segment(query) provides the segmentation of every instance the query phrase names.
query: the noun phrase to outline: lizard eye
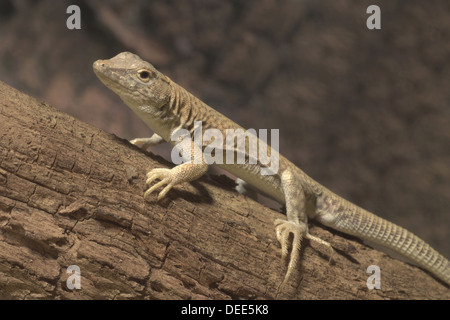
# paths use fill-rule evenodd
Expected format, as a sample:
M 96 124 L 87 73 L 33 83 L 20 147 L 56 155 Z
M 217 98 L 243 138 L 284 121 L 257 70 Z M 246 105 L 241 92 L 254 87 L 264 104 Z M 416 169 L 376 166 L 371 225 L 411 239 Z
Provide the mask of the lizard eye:
M 141 69 L 143 70 L 139 70 L 138 73 L 139 77 L 142 81 L 147 82 L 150 80 L 151 76 L 151 72 L 145 69 Z

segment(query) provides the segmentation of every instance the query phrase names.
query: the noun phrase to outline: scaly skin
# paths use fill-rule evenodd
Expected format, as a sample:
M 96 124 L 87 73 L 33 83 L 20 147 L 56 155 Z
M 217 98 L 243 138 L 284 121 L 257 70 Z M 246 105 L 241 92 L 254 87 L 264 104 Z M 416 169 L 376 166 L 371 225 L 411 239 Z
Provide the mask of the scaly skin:
M 429 271 L 449 285 L 450 283 L 450 264 L 448 260 L 424 241 L 409 231 L 397 225 L 379 217 L 334 194 L 330 191 L 327 191 L 317 198 L 316 216 L 315 219 L 327 226 L 344 233 L 356 236 L 361 239 L 380 245 L 394 251 L 415 264 Z
M 283 259 L 287 259 L 291 247 L 290 260 L 283 284 L 288 281 L 293 271 L 298 266 L 301 240 L 306 238 L 331 248 L 330 244 L 309 234 L 307 222 L 308 218 L 315 219 L 327 226 L 362 239 L 377 243 L 400 254 L 407 259 L 429 271 L 450 286 L 450 265 L 448 260 L 412 233 L 365 210 L 338 196 L 315 181 L 288 160 L 266 145 L 272 154 L 277 154 L 279 158 L 279 169 L 272 175 L 262 175 L 259 170 L 265 166 L 261 163 L 250 164 L 248 160 L 248 149 L 245 150 L 247 162 L 243 164 L 225 164 L 217 165 L 243 180 L 255 189 L 286 205 L 287 220 L 275 219 L 276 236 L 281 245 Z M 118 95 L 155 133 L 151 138 L 136 139 L 131 142 L 145 148 L 166 141 L 175 145 L 180 141 L 171 141 L 172 135 L 180 129 L 187 129 L 193 137 L 194 121 L 201 121 L 204 130 L 214 128 L 220 130 L 224 136 L 227 129 L 244 129 L 237 124 L 213 109 L 158 71 L 149 63 L 142 60 L 132 53 L 124 52 L 109 60 L 99 60 L 94 63 L 94 71 L 101 81 Z M 205 162 L 193 163 L 194 155 L 199 155 L 206 146 L 206 141 L 199 147 L 190 140 L 187 147 L 191 149 L 191 154 L 185 157 L 186 162 L 171 169 L 155 169 L 147 173 L 147 185 L 151 184 L 158 179 L 162 180 L 146 190 L 144 198 L 160 187 L 165 186 L 158 196 L 158 200 L 164 197 L 174 185 L 198 179 L 207 171 L 208 166 Z M 236 143 L 232 148 L 236 154 L 237 150 Z

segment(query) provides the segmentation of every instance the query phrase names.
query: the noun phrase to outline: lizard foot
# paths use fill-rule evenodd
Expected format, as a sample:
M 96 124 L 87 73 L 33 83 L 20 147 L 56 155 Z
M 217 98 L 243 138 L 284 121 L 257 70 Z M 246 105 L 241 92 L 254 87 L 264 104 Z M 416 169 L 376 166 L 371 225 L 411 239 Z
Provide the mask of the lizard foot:
M 235 181 L 237 185 L 236 185 L 235 189 L 241 194 L 245 195 L 250 198 L 256 201 L 258 201 L 258 194 L 257 190 L 250 186 L 245 180 L 238 178 Z
M 275 227 L 277 239 L 281 245 L 282 255 L 282 259 L 286 262 L 289 252 L 289 248 L 292 247 L 291 252 L 290 259 L 285 277 L 282 286 L 288 281 L 293 271 L 298 265 L 299 260 L 300 256 L 301 242 L 302 238 L 307 234 L 307 228 L 305 224 L 299 224 L 292 222 L 280 219 L 275 219 Z M 292 240 L 290 240 L 291 236 L 293 236 Z
M 135 138 L 135 139 L 128 141 L 132 144 L 144 150 L 148 149 L 148 148 L 153 145 L 146 139 L 148 138 Z
M 164 142 L 164 139 L 160 136 L 155 133 L 149 138 L 136 138 L 130 141 L 130 143 L 144 150 L 148 149 L 150 147 L 155 146 Z
M 161 181 L 152 186 L 153 187 L 148 188 L 144 194 L 144 199 L 150 194 L 160 187 L 166 184 L 166 187 L 158 194 L 157 201 L 161 200 L 172 188 L 177 183 L 175 178 L 171 169 L 163 168 L 157 168 L 148 172 L 147 175 L 146 185 L 150 185 L 154 181 L 157 179 L 161 179 Z
M 147 177 L 146 184 L 149 185 L 157 179 L 162 180 L 148 189 L 144 194 L 144 199 L 150 194 L 161 186 L 166 185 L 157 197 L 157 201 L 161 200 L 174 186 L 182 183 L 192 181 L 197 179 L 201 177 L 208 170 L 208 166 L 206 163 L 202 163 L 198 164 L 190 162 L 186 162 L 171 169 L 165 168 L 157 168 L 152 170 L 147 173 Z
M 275 219 L 275 226 L 277 239 L 281 245 L 282 253 L 282 259 L 286 262 L 289 252 L 289 248 L 292 247 L 290 259 L 285 277 L 281 286 L 284 286 L 288 281 L 293 271 L 298 265 L 300 257 L 301 242 L 303 238 L 309 239 L 327 247 L 331 250 L 329 261 L 330 263 L 334 252 L 331 244 L 317 237 L 313 236 L 308 233 L 306 224 L 302 223 L 300 224 L 280 219 Z M 293 237 L 291 240 L 291 233 Z

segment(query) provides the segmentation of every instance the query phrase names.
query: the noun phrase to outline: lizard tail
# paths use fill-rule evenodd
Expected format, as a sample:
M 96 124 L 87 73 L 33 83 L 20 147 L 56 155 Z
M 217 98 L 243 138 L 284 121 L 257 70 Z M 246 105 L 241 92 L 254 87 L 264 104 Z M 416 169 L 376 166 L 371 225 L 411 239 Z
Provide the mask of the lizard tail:
M 399 254 L 417 265 L 427 270 L 450 286 L 450 262 L 442 255 L 423 240 L 418 237 L 411 232 L 393 223 L 379 217 L 330 192 L 317 201 L 317 215 L 316 219 L 325 225 L 337 230 L 357 237 L 372 243 L 380 245 Z

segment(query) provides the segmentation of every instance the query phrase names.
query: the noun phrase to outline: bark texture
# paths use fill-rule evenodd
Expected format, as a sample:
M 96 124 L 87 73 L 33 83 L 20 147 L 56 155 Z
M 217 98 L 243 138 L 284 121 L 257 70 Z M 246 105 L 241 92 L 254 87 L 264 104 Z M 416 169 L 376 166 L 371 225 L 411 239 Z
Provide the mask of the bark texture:
M 234 183 L 226 177 L 203 178 L 196 182 L 177 187 L 169 193 L 166 199 L 157 204 L 153 195 L 147 203 L 143 198 L 145 173 L 152 168 L 171 165 L 161 158 L 139 150 L 124 140 L 75 119 L 0 82 L 0 299 L 338 299 L 450 299 L 450 289 L 422 270 L 391 258 L 362 244 L 356 240 L 313 224 L 310 233 L 332 243 L 336 251 L 330 264 L 327 249 L 304 241 L 301 266 L 297 278 L 288 287 L 278 288 L 285 274 L 285 266 L 280 259 L 280 249 L 275 237 L 273 221 L 283 215 L 233 191 Z M 366 283 L 368 276 L 366 269 L 370 264 L 381 267 L 381 290 L 368 290 Z M 69 289 L 67 267 L 77 265 L 81 272 L 81 289 Z

